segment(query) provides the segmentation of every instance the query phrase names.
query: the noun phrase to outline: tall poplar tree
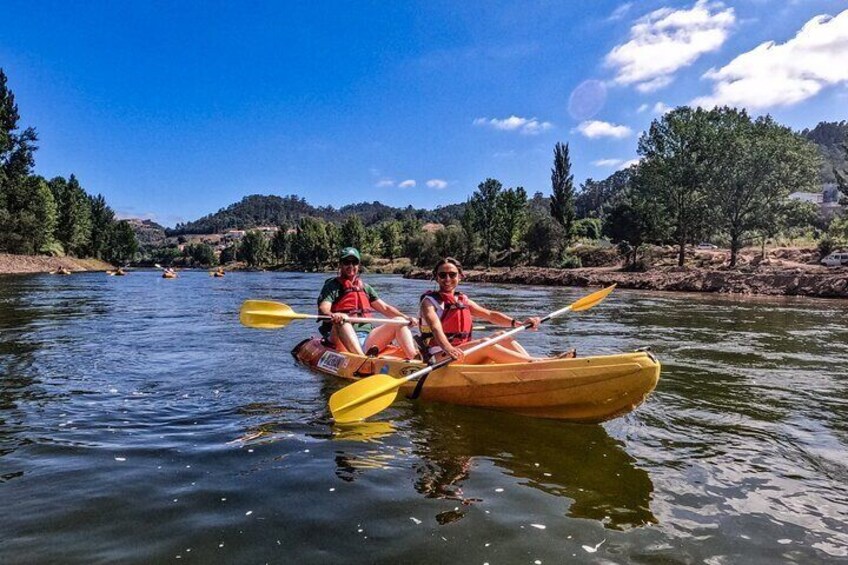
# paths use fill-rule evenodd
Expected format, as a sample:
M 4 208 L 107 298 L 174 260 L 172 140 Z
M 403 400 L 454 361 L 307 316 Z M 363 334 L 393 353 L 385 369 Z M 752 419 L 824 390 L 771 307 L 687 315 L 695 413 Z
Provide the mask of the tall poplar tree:
M 574 237 L 574 223 L 576 219 L 575 202 L 575 192 L 569 154 L 569 145 L 560 143 L 555 144 L 554 153 L 554 164 L 551 170 L 552 193 L 550 204 L 551 216 L 563 227 L 565 235 L 564 245 L 570 244 Z

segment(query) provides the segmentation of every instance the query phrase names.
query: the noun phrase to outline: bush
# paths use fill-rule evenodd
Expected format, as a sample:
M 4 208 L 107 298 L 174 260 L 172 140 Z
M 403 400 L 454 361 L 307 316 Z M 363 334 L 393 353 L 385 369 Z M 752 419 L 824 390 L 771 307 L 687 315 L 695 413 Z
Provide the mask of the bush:
M 835 241 L 828 235 L 826 235 L 820 239 L 817 246 L 820 257 L 821 260 L 832 252 L 835 246 Z
M 372 266 L 374 262 L 374 258 L 371 254 L 365 253 L 361 253 L 361 264 L 363 268 L 368 268 Z
M 566 253 L 561 257 L 558 266 L 559 268 L 563 269 L 582 268 L 582 263 L 580 257 Z
M 569 250 L 569 254 L 579 258 L 581 265 L 585 267 L 591 267 L 614 266 L 619 264 L 620 260 L 620 256 L 617 250 L 611 246 L 602 247 L 596 246 L 579 246 Z

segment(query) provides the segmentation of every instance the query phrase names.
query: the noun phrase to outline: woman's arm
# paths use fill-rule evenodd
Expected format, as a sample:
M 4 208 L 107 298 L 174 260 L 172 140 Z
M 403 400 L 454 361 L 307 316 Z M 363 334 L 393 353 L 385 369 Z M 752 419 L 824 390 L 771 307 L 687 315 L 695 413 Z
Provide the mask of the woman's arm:
M 528 318 L 522 322 L 496 310 L 487 309 L 468 299 L 469 308 L 471 312 L 472 316 L 482 318 L 493 324 L 500 326 L 515 327 L 530 322 L 532 329 L 536 329 L 540 323 L 540 319 L 537 317 Z
M 440 319 L 432 302 L 425 300 L 421 304 L 421 316 L 429 328 L 437 345 L 443 349 L 446 353 L 455 359 L 460 360 L 464 359 L 464 354 L 462 350 L 452 345 L 446 336 L 443 330 Z

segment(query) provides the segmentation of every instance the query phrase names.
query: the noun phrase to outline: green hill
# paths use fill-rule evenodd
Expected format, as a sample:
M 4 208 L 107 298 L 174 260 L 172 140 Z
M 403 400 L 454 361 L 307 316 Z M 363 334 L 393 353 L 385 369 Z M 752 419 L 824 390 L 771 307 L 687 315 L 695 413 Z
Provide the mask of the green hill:
M 821 122 L 812 129 L 804 129 L 801 134 L 817 145 L 823 161 L 820 171 L 820 178 L 822 183 L 832 183 L 836 181 L 833 171 L 834 167 L 840 170 L 848 170 L 848 162 L 845 157 L 845 152 L 840 146 L 844 143 L 848 143 L 848 120 L 839 122 Z

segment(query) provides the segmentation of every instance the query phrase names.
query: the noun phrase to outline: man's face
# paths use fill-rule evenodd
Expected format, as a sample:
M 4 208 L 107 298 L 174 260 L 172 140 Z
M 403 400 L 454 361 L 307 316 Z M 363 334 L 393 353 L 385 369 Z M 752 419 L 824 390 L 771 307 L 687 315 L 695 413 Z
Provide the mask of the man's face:
M 359 266 L 359 261 L 354 257 L 347 257 L 340 261 L 340 271 L 343 277 L 348 278 L 354 278 L 358 274 Z

